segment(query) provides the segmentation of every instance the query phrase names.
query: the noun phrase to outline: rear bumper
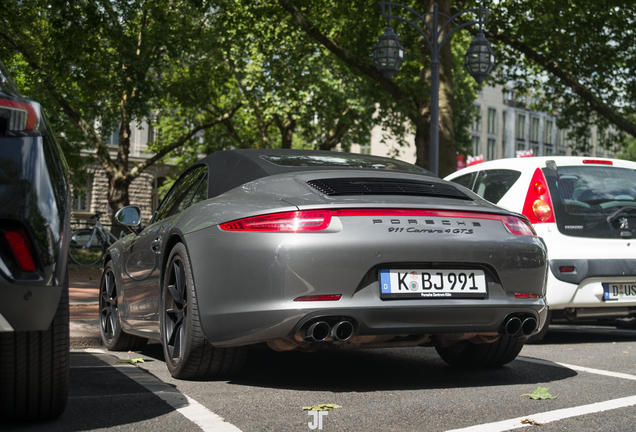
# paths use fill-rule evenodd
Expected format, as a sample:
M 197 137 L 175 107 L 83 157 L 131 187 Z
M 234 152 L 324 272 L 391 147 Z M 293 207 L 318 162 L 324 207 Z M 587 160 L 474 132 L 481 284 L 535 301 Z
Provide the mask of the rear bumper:
M 244 345 L 290 337 L 307 321 L 320 317 L 345 317 L 355 322 L 356 335 L 406 335 L 454 333 L 494 333 L 500 330 L 503 320 L 512 313 L 533 316 L 539 324 L 537 331 L 543 326 L 547 312 L 545 299 L 546 253 L 542 239 L 530 237 L 502 237 L 500 227 L 484 225 L 484 235 L 479 237 L 407 235 L 395 239 L 395 232 L 388 236 L 386 227 L 349 222 L 345 229 L 335 232 L 308 234 L 258 233 L 241 233 L 225 232 L 214 226 L 186 236 L 186 244 L 193 270 L 202 329 L 209 341 L 218 346 Z M 487 299 L 432 299 L 384 300 L 380 298 L 379 269 L 401 267 L 417 269 L 453 268 L 458 269 L 478 267 L 485 270 L 488 290 Z M 338 301 L 294 301 L 297 297 L 338 294 L 342 296 Z M 538 295 L 536 299 L 516 299 L 513 293 L 526 293 Z

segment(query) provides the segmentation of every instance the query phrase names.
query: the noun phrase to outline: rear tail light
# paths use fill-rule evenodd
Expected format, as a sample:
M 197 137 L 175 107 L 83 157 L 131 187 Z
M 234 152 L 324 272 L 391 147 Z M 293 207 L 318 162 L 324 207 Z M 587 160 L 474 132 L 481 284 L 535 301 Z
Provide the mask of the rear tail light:
M 220 224 L 221 229 L 227 231 L 252 231 L 285 232 L 321 231 L 327 228 L 331 222 L 332 217 L 371 216 L 413 216 L 476 219 L 501 221 L 509 232 L 516 235 L 529 236 L 536 236 L 536 233 L 530 223 L 524 218 L 508 215 L 459 211 L 416 210 L 410 209 L 337 209 L 335 210 L 312 210 L 278 213 L 258 216 L 242 219 Z
M 549 190 L 545 178 L 541 169 L 537 168 L 534 173 L 528 190 L 523 208 L 523 214 L 529 219 L 532 224 L 540 223 L 555 222 L 552 202 Z
M 539 295 L 535 294 L 527 293 L 513 293 L 514 297 L 518 299 L 534 299 L 539 298 Z
M 0 120 L 4 118 L 4 131 L 0 131 L 0 133 L 13 134 L 28 134 L 34 132 L 38 129 L 41 117 L 41 109 L 39 103 L 23 99 L 9 99 L 4 97 L 0 97 Z
M 317 231 L 326 229 L 329 225 L 331 221 L 331 212 L 326 210 L 311 210 L 307 211 L 286 212 L 252 217 L 226 223 L 220 225 L 220 228 L 227 231 L 261 231 L 292 232 Z
M 27 272 L 31 272 L 36 270 L 36 268 L 33 256 L 26 233 L 21 231 L 5 230 L 4 234 L 15 261 L 21 270 Z

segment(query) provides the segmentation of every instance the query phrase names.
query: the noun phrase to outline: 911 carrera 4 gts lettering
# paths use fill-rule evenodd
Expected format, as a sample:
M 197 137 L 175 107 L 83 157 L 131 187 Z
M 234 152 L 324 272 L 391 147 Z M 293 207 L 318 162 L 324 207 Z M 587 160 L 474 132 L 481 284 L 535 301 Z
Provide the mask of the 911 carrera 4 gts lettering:
M 402 232 L 413 233 L 436 234 L 434 233 L 440 234 L 444 233 L 451 234 L 474 234 L 473 229 L 463 229 L 465 228 L 459 229 L 460 228 L 452 229 L 420 229 L 412 227 L 408 228 L 398 228 L 390 227 L 387 231 L 391 233 L 393 232 L 397 233 Z

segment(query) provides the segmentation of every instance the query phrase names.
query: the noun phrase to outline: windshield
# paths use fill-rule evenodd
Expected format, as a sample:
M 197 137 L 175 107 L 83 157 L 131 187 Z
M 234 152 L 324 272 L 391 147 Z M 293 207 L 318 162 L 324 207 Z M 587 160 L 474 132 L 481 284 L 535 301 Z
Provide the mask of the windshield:
M 559 231 L 563 234 L 580 237 L 607 238 L 631 238 L 636 236 L 636 170 L 607 166 L 571 166 L 573 167 L 558 167 L 558 174 L 547 168 L 543 169 L 549 188 L 554 207 L 556 221 Z
M 279 166 L 326 167 L 352 168 L 369 169 L 398 170 L 411 172 L 426 173 L 426 170 L 414 165 L 399 160 L 379 157 L 370 157 L 362 155 L 356 155 L 333 152 L 333 155 L 315 154 L 276 154 L 262 155 L 261 158 Z

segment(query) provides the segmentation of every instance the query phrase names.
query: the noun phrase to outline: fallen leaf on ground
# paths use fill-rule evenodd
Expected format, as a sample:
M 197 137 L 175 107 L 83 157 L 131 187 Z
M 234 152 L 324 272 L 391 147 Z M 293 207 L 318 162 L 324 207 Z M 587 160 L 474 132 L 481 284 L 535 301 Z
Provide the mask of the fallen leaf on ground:
M 548 393 L 549 388 L 538 387 L 530 394 L 524 394 L 519 396 L 529 396 L 531 399 L 536 400 L 552 399 L 556 399 L 556 397 L 554 397 Z
M 305 411 L 332 411 L 332 410 L 337 408 L 341 408 L 341 406 L 336 404 L 320 404 L 318 405 L 308 406 L 304 406 L 303 409 Z
M 537 425 L 541 426 L 542 424 L 543 423 L 539 423 L 531 419 L 525 419 L 521 421 L 522 424 Z
M 140 363 L 144 363 L 144 360 L 141 358 L 134 358 L 136 359 L 131 359 L 119 360 L 115 363 L 128 363 L 133 364 Z

